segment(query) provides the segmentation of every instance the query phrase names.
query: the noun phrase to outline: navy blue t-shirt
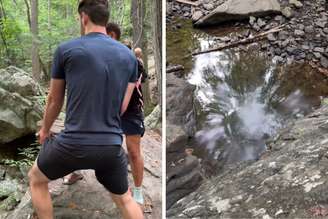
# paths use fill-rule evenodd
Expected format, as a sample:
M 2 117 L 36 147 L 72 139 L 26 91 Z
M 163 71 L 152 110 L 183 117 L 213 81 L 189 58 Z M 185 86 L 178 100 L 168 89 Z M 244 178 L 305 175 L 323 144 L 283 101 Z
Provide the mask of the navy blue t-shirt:
M 120 110 L 128 83 L 137 81 L 137 61 L 134 55 L 127 47 L 120 43 L 101 33 L 89 33 L 89 34 L 62 44 L 57 49 L 55 53 L 52 69 L 52 79 L 64 79 L 66 83 L 67 97 L 65 128 L 56 138 L 59 142 L 74 145 L 122 145 L 122 135 L 120 115 Z

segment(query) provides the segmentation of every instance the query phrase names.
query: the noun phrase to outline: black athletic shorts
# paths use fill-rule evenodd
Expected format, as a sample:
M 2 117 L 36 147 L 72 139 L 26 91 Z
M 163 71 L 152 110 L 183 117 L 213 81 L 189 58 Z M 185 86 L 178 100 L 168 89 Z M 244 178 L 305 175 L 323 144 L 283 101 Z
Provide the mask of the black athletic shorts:
M 145 131 L 144 123 L 143 121 L 143 117 L 137 116 L 123 116 L 121 119 L 121 124 L 123 132 L 126 135 L 140 135 L 141 137 L 144 135 Z
M 120 195 L 126 193 L 128 190 L 128 180 L 127 159 L 124 150 L 120 145 L 104 146 L 76 146 L 63 144 L 56 141 L 55 138 L 48 138 L 42 146 L 37 159 L 37 164 L 42 173 L 51 180 L 61 178 L 77 170 L 88 169 L 94 169 L 98 181 L 108 190 L 112 193 Z

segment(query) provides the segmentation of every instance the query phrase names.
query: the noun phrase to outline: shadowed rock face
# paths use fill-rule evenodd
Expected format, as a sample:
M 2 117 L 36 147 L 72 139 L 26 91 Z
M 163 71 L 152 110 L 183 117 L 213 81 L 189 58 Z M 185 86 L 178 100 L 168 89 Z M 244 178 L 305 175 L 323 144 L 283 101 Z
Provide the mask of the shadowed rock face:
M 199 187 L 202 181 L 201 166 L 197 157 L 192 155 L 187 155 L 182 161 L 182 162 L 175 166 L 168 169 L 171 169 L 167 172 L 166 187 L 166 200 L 167 200 L 166 204 L 167 210 L 177 201 Z
M 167 83 L 166 85 L 167 89 L 166 96 L 167 108 L 166 112 L 167 114 L 167 122 L 166 126 L 167 134 L 167 146 L 169 147 L 171 143 L 178 141 L 180 139 L 185 139 L 193 135 L 195 123 L 194 119 L 193 102 L 193 95 L 194 87 L 190 84 L 183 78 L 177 76 L 176 73 L 168 73 L 167 76 Z
M 241 20 L 246 19 L 251 16 L 255 16 L 257 17 L 264 16 L 272 14 L 280 14 L 280 3 L 276 0 L 228 0 L 228 1 L 219 6 L 213 11 L 204 17 L 198 20 L 195 24 L 195 26 L 199 27 L 213 25 L 230 21 Z
M 190 218 L 194 217 L 205 218 L 275 218 L 310 218 L 312 215 L 310 210 L 319 205 L 323 206 L 327 206 L 328 166 L 328 106 L 324 105 L 319 109 L 306 117 L 286 126 L 286 128 L 282 129 L 276 137 L 269 142 L 268 151 L 263 155 L 259 161 L 251 163 L 247 166 L 243 163 L 231 166 L 221 174 L 211 179 L 205 181 L 199 189 L 179 201 L 167 212 L 169 218 Z

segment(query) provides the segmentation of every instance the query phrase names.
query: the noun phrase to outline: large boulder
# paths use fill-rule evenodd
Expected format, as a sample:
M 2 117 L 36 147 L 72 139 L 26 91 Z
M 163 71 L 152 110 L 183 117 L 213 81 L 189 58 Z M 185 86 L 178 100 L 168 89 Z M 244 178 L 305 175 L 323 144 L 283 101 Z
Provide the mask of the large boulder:
M 0 143 L 7 143 L 16 139 L 35 132 L 37 128 L 37 123 L 42 117 L 42 106 L 37 97 L 42 95 L 41 89 L 37 82 L 35 82 L 29 74 L 22 70 L 12 66 L 5 69 L 0 69 Z
M 269 218 L 312 218 L 315 216 L 322 216 L 326 218 L 328 215 L 328 204 L 327 200 L 328 194 L 327 188 L 328 184 L 328 131 L 328 105 L 322 107 L 310 115 L 286 126 L 279 134 L 268 143 L 268 151 L 263 155 L 261 159 L 255 162 L 242 163 L 231 166 L 219 175 L 207 180 L 195 191 L 179 201 L 172 206 L 167 213 L 168 218 Z
M 162 131 L 161 130 L 161 112 L 160 105 L 157 105 L 151 113 L 146 117 L 144 122 L 147 129 L 156 130 Z
M 166 124 L 167 136 L 167 146 L 169 146 L 173 143 L 182 139 L 185 139 L 189 137 L 194 135 L 195 129 L 194 106 L 194 93 L 195 87 L 187 82 L 186 79 L 176 76 L 179 74 L 176 72 L 167 74 L 166 87 L 167 87 L 166 96 L 166 106 L 167 120 Z
M 258 17 L 262 16 L 266 16 L 272 14 L 277 14 L 281 13 L 280 5 L 277 0 L 228 0 L 210 13 L 204 17 L 199 19 L 195 24 L 197 27 L 213 25 L 226 22 L 246 19 L 252 16 Z

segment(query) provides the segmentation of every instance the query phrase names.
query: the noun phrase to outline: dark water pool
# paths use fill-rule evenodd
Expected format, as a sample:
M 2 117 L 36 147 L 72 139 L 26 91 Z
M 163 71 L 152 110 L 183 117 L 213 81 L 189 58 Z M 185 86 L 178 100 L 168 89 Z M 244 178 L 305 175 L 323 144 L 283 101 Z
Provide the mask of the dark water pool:
M 170 64 L 181 64 L 185 66 L 185 79 L 196 87 L 194 94 L 196 111 L 197 131 L 194 138 L 190 139 L 188 146 L 194 148 L 196 153 L 204 160 L 210 161 L 213 165 L 222 165 L 241 161 L 257 159 L 266 148 L 266 140 L 276 134 L 277 130 L 285 125 L 287 121 L 304 116 L 320 106 L 322 99 L 328 95 L 328 84 L 326 78 L 306 64 L 294 64 L 287 66 L 279 66 L 256 45 L 252 45 L 244 50 L 232 49 L 195 56 L 191 56 L 192 51 L 213 48 L 217 43 L 216 37 L 233 35 L 241 30 L 230 28 L 220 28 L 202 31 L 193 29 L 190 22 L 181 20 L 174 21 L 183 27 L 179 29 L 169 25 L 167 31 L 167 59 Z

